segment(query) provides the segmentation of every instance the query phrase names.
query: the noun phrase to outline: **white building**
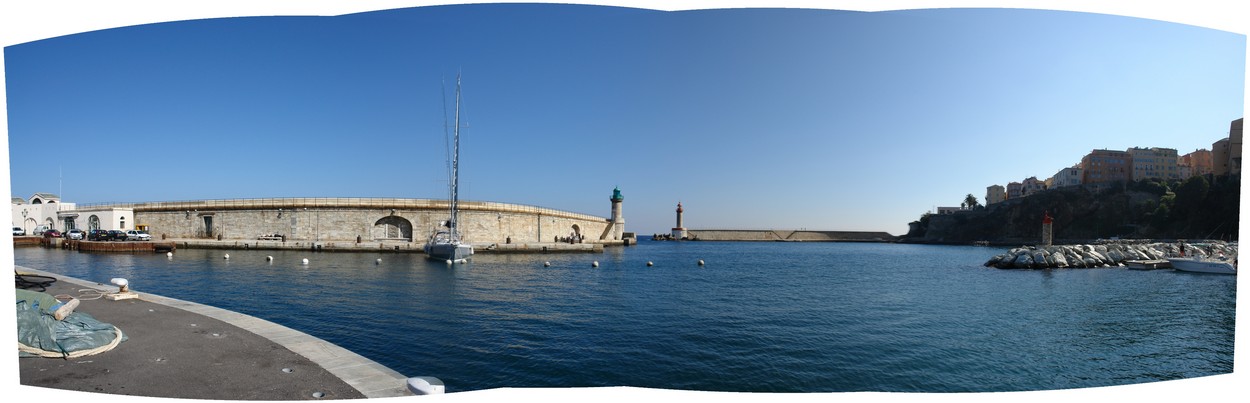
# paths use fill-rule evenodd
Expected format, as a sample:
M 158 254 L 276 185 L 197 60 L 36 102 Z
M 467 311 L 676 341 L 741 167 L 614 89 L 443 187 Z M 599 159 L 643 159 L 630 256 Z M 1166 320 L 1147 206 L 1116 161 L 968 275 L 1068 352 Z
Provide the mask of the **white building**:
M 1051 179 L 1051 186 L 1057 188 L 1061 187 L 1078 186 L 1082 184 L 1083 170 L 1078 167 L 1068 167 L 1070 168 L 1065 168 L 1056 173 Z
M 45 193 L 37 193 L 28 199 L 12 198 L 12 226 L 22 228 L 29 235 L 35 235 L 45 229 L 56 229 L 63 232 L 73 229 L 92 230 L 90 229 L 119 230 L 134 229 L 133 210 L 129 208 L 119 208 L 107 207 L 78 209 L 74 203 L 63 203 L 57 195 Z
M 62 229 L 65 223 L 60 215 L 63 210 L 70 210 L 75 207 L 73 203 L 62 203 L 57 195 L 46 193 L 37 193 L 26 199 L 15 197 L 11 198 L 12 218 L 11 226 L 22 228 L 29 235 L 34 235 L 42 230 L 51 228 Z

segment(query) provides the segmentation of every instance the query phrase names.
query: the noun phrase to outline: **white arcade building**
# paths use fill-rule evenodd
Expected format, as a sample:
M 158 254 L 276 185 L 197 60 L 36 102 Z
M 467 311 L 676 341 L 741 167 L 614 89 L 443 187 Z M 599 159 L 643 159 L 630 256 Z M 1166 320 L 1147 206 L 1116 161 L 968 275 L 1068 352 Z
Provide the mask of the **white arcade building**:
M 26 199 L 13 197 L 11 202 L 12 212 L 12 226 L 23 229 L 27 235 L 40 235 L 45 229 L 56 229 L 62 232 L 74 229 L 93 230 L 91 229 L 118 230 L 134 229 L 133 212 L 130 208 L 107 207 L 91 208 L 79 208 L 73 203 L 63 203 L 58 195 L 47 193 L 37 193 Z

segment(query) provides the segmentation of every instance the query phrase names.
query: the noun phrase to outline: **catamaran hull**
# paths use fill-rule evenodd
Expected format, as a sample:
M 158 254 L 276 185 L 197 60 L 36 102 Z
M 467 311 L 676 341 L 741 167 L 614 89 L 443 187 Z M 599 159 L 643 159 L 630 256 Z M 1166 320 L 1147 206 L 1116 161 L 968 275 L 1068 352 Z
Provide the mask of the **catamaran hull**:
M 1174 269 L 1181 271 L 1205 273 L 1226 274 L 1236 275 L 1237 271 L 1235 266 L 1231 262 L 1215 260 L 1198 260 L 1190 258 L 1169 258 L 1168 260 Z
M 428 244 L 425 248 L 425 252 L 430 259 L 440 260 L 445 261 L 449 260 L 454 261 L 465 259 L 473 255 L 473 249 L 471 245 L 463 244 Z

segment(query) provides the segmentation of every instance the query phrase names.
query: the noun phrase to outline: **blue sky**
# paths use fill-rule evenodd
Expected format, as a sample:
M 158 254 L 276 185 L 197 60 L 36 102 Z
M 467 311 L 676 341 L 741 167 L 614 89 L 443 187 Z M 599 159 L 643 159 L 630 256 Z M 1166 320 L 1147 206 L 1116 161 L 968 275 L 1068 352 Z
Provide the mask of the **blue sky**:
M 462 140 L 462 198 L 544 206 L 607 217 L 612 188 L 622 188 L 627 229 L 642 234 L 669 231 L 680 200 L 690 228 L 757 228 L 884 231 L 897 235 L 935 206 L 957 206 L 969 192 L 983 200 L 986 186 L 1052 175 L 1094 149 L 1159 146 L 1191 152 L 1226 136 L 1230 121 L 1244 116 L 1245 34 L 1137 18 L 1062 11 L 990 9 L 948 9 L 871 12 L 801 9 L 735 9 L 674 12 L 593 6 L 496 4 L 413 8 L 325 17 L 241 17 L 159 23 L 94 31 L 12 45 L 4 48 L 11 195 L 60 191 L 67 201 L 82 203 L 278 197 L 446 197 L 442 81 L 463 72 L 466 128 Z

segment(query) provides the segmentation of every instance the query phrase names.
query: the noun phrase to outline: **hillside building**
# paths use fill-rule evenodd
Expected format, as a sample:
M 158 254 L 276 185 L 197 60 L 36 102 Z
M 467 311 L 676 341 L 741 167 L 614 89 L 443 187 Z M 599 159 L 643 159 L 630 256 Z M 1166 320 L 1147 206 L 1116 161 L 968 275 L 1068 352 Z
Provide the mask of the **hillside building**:
M 1200 149 L 1187 154 L 1183 155 L 1178 158 L 1179 172 L 1182 179 L 1194 176 L 1213 174 L 1212 155 L 1212 151 L 1205 149 Z
M 1132 163 L 1131 157 L 1127 151 L 1103 150 L 1095 150 L 1083 157 L 1080 166 L 1083 171 L 1082 184 L 1088 184 L 1108 183 L 1120 181 L 1127 181 L 1131 179 Z
M 1229 143 L 1229 170 L 1231 175 L 1240 175 L 1243 136 L 1242 135 L 1243 119 L 1237 119 L 1232 122 L 1230 126 Z
M 1006 192 L 1004 187 L 1000 185 L 992 185 L 987 188 L 986 196 L 985 198 L 987 206 L 1001 202 L 1007 199 Z
M 1006 186 L 1007 199 L 1014 199 L 1023 197 L 1023 185 L 1019 182 L 1011 182 Z
M 1216 175 L 1226 175 L 1230 173 L 1230 138 L 1225 138 L 1212 143 L 1212 173 Z
M 1178 154 L 1175 149 L 1155 147 L 1147 148 L 1134 147 L 1126 150 L 1130 157 L 1132 170 L 1131 180 L 1135 181 L 1154 178 L 1168 180 L 1180 179 Z
M 1078 166 L 1071 167 L 1062 169 L 1049 179 L 1048 188 L 1057 188 L 1074 186 L 1078 186 L 1082 184 L 1083 170 Z
M 1046 187 L 1043 181 L 1039 180 L 1035 177 L 1030 177 L 1025 179 L 1022 183 L 1022 196 L 1026 197 L 1033 194 L 1046 190 Z

